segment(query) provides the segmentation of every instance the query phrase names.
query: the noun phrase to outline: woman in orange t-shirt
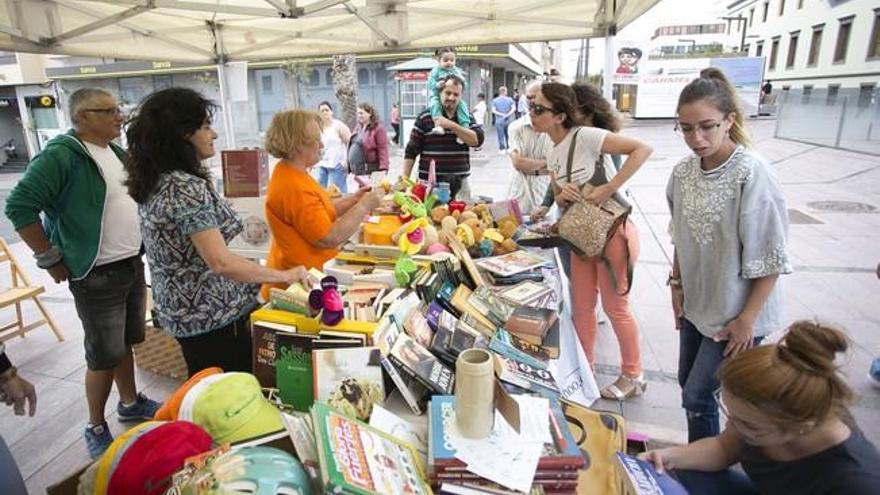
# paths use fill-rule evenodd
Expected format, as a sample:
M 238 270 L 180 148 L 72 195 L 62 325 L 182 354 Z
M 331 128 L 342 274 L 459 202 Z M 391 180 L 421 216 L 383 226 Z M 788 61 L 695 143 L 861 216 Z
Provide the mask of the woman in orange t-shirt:
M 336 255 L 339 247 L 356 232 L 364 216 L 380 203 L 381 193 L 365 188 L 351 195 L 334 201 L 309 174 L 309 169 L 320 161 L 322 149 L 320 118 L 314 111 L 292 110 L 275 114 L 267 131 L 265 141 L 266 150 L 280 160 L 275 167 L 269 182 L 266 203 L 266 216 L 272 235 L 267 267 L 279 269 L 301 265 L 310 268 L 322 269 L 324 263 Z M 286 288 L 282 286 L 265 284 L 262 289 L 264 298 L 268 297 L 268 288 L 274 286 Z

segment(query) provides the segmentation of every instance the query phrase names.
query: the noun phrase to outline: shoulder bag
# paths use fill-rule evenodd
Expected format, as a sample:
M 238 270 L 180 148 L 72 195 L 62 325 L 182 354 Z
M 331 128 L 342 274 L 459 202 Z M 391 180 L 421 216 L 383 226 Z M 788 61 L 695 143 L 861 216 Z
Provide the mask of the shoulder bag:
M 604 155 L 600 152 L 594 168 L 594 174 L 581 188 L 581 199 L 566 208 L 557 225 L 559 236 L 565 240 L 581 258 L 595 260 L 602 260 L 607 268 L 616 289 L 617 285 L 615 273 L 605 252 L 608 242 L 618 229 L 625 224 L 633 207 L 618 192 L 599 206 L 583 199 L 596 187 L 608 183 L 604 161 Z M 566 164 L 566 179 L 571 182 L 573 160 L 577 142 L 577 135 L 581 128 L 576 128 L 573 133 Z M 620 295 L 627 295 L 632 285 L 633 268 L 627 244 L 626 256 L 628 281 L 626 291 Z

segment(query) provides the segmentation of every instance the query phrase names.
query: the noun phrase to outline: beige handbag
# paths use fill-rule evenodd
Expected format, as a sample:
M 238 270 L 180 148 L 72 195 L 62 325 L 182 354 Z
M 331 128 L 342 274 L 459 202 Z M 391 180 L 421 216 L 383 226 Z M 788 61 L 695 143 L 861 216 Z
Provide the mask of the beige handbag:
M 617 230 L 624 225 L 632 209 L 631 205 L 625 200 L 621 194 L 617 193 L 600 205 L 596 205 L 583 199 L 594 188 L 608 183 L 604 162 L 604 155 L 600 152 L 593 175 L 581 188 L 581 199 L 566 208 L 557 225 L 558 235 L 569 244 L 578 256 L 587 259 L 600 259 L 605 263 L 615 287 L 618 287 L 615 274 L 605 253 L 607 243 Z M 566 179 L 571 181 L 572 167 L 579 128 L 574 130 L 569 150 L 566 168 Z M 631 288 L 633 268 L 627 247 L 627 263 L 628 287 L 622 295 L 627 294 Z

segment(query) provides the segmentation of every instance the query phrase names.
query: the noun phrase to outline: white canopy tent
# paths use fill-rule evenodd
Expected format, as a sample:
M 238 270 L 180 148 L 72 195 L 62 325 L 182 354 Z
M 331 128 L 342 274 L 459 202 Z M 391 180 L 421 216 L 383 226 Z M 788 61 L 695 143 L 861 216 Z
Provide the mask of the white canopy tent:
M 140 59 L 216 65 L 223 107 L 229 107 L 226 63 L 236 61 L 269 61 L 347 53 L 361 54 L 403 48 L 430 48 L 447 45 L 479 45 L 611 36 L 653 6 L 658 0 L 212 0 L 7 0 L 0 2 L 0 50 L 121 59 Z M 224 112 L 223 118 L 228 147 L 235 147 L 231 112 Z M 606 73 L 610 73 L 613 61 L 611 43 L 607 43 Z M 610 78 L 605 78 L 605 94 L 610 97 Z
M 660 0 L 223 0 L 6 0 L 0 4 L 0 50 L 78 55 L 123 59 L 153 59 L 214 64 L 237 60 L 261 60 L 343 53 L 377 52 L 391 48 L 538 41 L 607 36 L 632 21 Z

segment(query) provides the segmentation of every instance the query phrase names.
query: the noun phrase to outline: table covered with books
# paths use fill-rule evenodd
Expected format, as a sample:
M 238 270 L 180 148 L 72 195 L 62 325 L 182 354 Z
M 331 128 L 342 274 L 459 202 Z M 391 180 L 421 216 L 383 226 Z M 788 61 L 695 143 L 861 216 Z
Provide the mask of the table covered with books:
M 600 394 L 572 324 L 568 282 L 561 270 L 556 250 L 518 246 L 517 239 L 532 237 L 514 201 L 470 205 L 440 197 L 416 183 L 380 184 L 374 186 L 388 188 L 387 200 L 365 220 L 360 234 L 321 270 L 310 270 L 313 287 L 296 284 L 285 289 L 272 289 L 265 305 L 252 313 L 253 365 L 252 373 L 227 373 L 212 367 L 193 376 L 170 397 L 157 419 L 126 438 L 120 437 L 98 462 L 78 474 L 71 484 L 86 492 L 109 493 L 125 485 L 115 472 L 154 431 L 191 421 L 214 441 L 180 441 L 171 457 L 159 447 L 141 447 L 139 467 L 178 493 L 219 493 L 243 480 L 241 472 L 263 472 L 256 485 L 290 488 L 286 493 L 418 494 L 551 493 L 624 493 L 625 462 L 616 461 L 615 453 L 625 451 L 627 437 L 621 416 L 588 409 Z M 150 461 L 163 466 L 150 472 Z M 49 493 L 74 493 L 57 488 Z

